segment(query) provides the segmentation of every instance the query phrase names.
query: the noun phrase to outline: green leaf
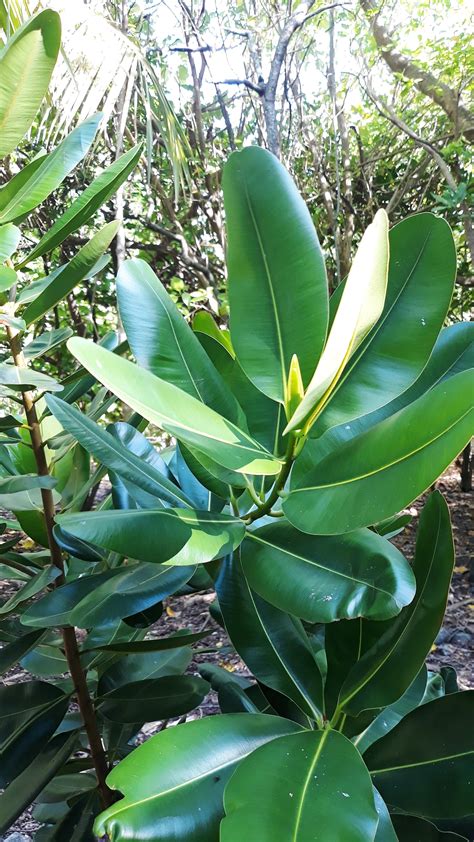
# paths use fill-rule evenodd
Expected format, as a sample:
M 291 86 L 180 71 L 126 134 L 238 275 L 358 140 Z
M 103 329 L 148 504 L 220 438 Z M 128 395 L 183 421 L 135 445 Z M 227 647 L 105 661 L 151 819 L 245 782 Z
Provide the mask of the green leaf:
M 428 500 L 421 514 L 417 537 L 414 566 L 416 581 L 416 594 L 412 603 L 389 625 L 376 642 L 373 648 L 368 649 L 349 674 L 341 690 L 339 705 L 348 713 L 355 716 L 364 710 L 384 707 L 399 699 L 414 679 L 422 666 L 442 623 L 445 610 L 454 561 L 454 554 L 449 510 L 441 494 L 435 491 Z
M 388 235 L 388 218 L 384 210 L 379 210 L 372 223 L 365 231 L 353 261 L 331 329 L 323 352 L 303 399 L 290 419 L 285 432 L 303 427 L 307 432 L 330 398 L 350 359 L 355 353 L 369 332 L 378 321 L 383 311 L 387 286 L 389 252 Z
M 21 666 L 33 675 L 41 678 L 61 675 L 67 673 L 69 669 L 67 660 L 65 656 L 58 645 L 54 646 L 50 645 L 41 645 L 36 648 L 25 655 L 21 662 Z
M 71 755 L 77 738 L 77 732 L 71 733 L 67 731 L 52 738 L 47 744 L 42 751 L 24 771 L 16 777 L 0 797 L 0 833 L 4 833 L 16 820 L 61 768 Z
M 97 836 L 110 835 L 118 842 L 128 839 L 145 840 L 160 838 L 160 842 L 216 842 L 223 810 L 222 800 L 225 784 L 240 760 L 267 741 L 298 730 L 299 726 L 281 718 L 256 714 L 229 714 L 190 722 L 175 728 L 171 727 L 154 736 L 126 757 L 108 776 L 107 782 L 110 787 L 123 793 L 124 798 L 111 806 L 97 818 L 94 829 Z
M 194 315 L 192 323 L 192 327 L 194 332 L 203 334 L 216 340 L 229 354 L 234 359 L 235 355 L 230 337 L 230 332 L 226 329 L 222 329 L 217 325 L 209 311 L 201 310 Z
M 202 632 L 177 634 L 163 638 L 155 638 L 144 640 L 113 643 L 92 647 L 104 651 L 109 651 L 126 654 L 131 653 L 142 653 L 166 651 L 187 646 L 202 639 L 208 635 L 207 631 Z M 83 651 L 92 651 L 90 648 Z
M 329 402 L 316 423 L 313 431 L 317 436 L 333 425 L 346 423 L 387 403 L 409 387 L 423 370 L 446 316 L 451 299 L 456 271 L 456 256 L 452 233 L 447 222 L 428 213 L 423 213 L 404 219 L 389 232 L 390 260 L 387 293 L 383 313 L 375 326 L 347 365 Z
M 100 174 L 94 180 L 56 221 L 24 259 L 18 267 L 21 268 L 40 256 L 51 251 L 77 229 L 90 221 L 97 210 L 107 202 L 125 180 L 138 163 L 143 147 L 139 144 L 120 157 Z
M 208 562 L 222 557 L 238 547 L 244 537 L 245 529 L 243 522 L 235 516 L 210 512 L 168 508 L 153 510 L 127 510 L 99 511 L 61 515 L 56 519 L 62 529 L 76 537 L 137 560 L 154 563 L 166 563 L 170 565 L 194 565 Z
M 322 702 L 322 680 L 314 655 L 302 626 L 298 620 L 267 603 L 252 591 L 243 573 L 238 551 L 223 561 L 215 587 L 227 632 L 235 648 L 255 677 L 265 685 L 279 692 L 296 703 L 305 714 L 313 719 L 321 718 Z
M 415 592 L 415 581 L 411 569 L 400 552 L 386 540 L 367 529 L 340 536 L 314 536 L 302 533 L 286 522 L 277 522 L 248 533 L 241 547 L 242 565 L 249 585 L 261 596 L 275 606 L 307 621 L 325 623 L 344 618 L 369 617 L 375 620 L 386 619 L 395 615 L 412 600 Z
M 51 10 L 45 10 L 28 20 L 7 43 L 0 54 L 0 160 L 14 150 L 30 127 L 46 93 L 57 58 L 61 41 L 61 25 L 59 15 Z
M 128 683 L 98 698 L 101 713 L 111 721 L 127 724 L 155 721 L 183 715 L 200 705 L 210 688 L 208 683 L 202 679 L 194 676 L 184 675 L 176 675 Z
M 242 413 L 234 397 L 204 351 L 198 339 L 184 319 L 149 265 L 143 259 L 126 260 L 120 268 L 117 278 L 117 295 L 120 314 L 131 350 L 138 364 L 169 383 L 173 384 L 233 422 L 239 423 Z
M 59 577 L 60 573 L 59 569 L 51 565 L 49 565 L 29 579 L 27 583 L 7 600 L 0 608 L 0 615 L 4 615 L 12 612 L 20 604 L 38 593 L 49 584 Z
M 20 229 L 10 223 L 11 224 L 4 225 L 0 227 L 0 263 L 3 263 L 10 258 L 17 248 L 21 237 L 21 233 Z
M 23 314 L 26 324 L 30 325 L 51 309 L 69 293 L 86 275 L 99 258 L 106 250 L 115 236 L 121 223 L 117 220 L 107 224 L 85 245 L 75 255 L 56 275 L 40 294 L 27 307 Z
M 338 732 L 327 729 L 319 732 L 305 732 L 275 739 L 255 751 L 240 764 L 227 785 L 224 800 L 226 816 L 221 825 L 220 842 L 240 842 L 244 839 L 254 839 L 260 842 L 274 842 L 280 840 L 299 842 L 327 842 L 331 840 L 349 840 L 353 842 L 367 842 L 374 838 L 378 822 L 370 776 L 359 754 L 347 738 Z
M 369 748 L 364 756 L 374 782 L 386 802 L 406 812 L 429 818 L 449 818 L 461 817 L 472 813 L 472 766 L 474 759 L 474 729 L 467 727 L 474 714 L 474 691 L 465 691 L 444 696 L 420 707 L 410 713 L 388 734 Z
M 191 506 L 189 499 L 177 486 L 150 464 L 149 459 L 144 459 L 132 452 L 116 437 L 107 432 L 77 409 L 61 400 L 49 395 L 46 399 L 48 407 L 64 428 L 68 432 L 89 452 L 106 467 L 150 494 L 173 505 Z
M 27 181 L 23 183 L 0 212 L 0 224 L 18 221 L 41 203 L 62 183 L 65 178 L 85 156 L 91 145 L 94 138 L 102 115 L 97 114 L 90 117 L 78 126 L 49 154 L 42 159 L 40 164 Z
M 51 684 L 36 681 L 0 686 L 0 786 L 4 787 L 27 767 L 33 757 L 41 751 L 64 717 L 68 706 L 68 697 L 58 688 Z
M 251 474 L 277 474 L 282 465 L 246 433 L 211 409 L 175 386 L 156 377 L 152 374 L 90 342 L 74 337 L 67 343 L 71 353 L 102 383 L 136 411 L 179 439 L 196 448 L 228 469 Z
M 0 265 L 0 293 L 6 292 L 18 281 L 18 277 L 16 272 L 11 268 L 4 265 Z M 9 317 L 2 313 L 1 318 L 3 323 L 11 323 Z
M 22 476 L 13 476 L 0 478 L 0 495 L 7 494 L 38 488 L 52 489 L 56 484 L 56 479 L 50 475 L 42 476 L 26 474 Z
M 292 356 L 297 353 L 305 386 L 311 378 L 324 344 L 327 327 L 327 283 L 322 253 L 310 214 L 291 177 L 275 157 L 263 149 L 251 147 L 231 155 L 224 168 L 223 185 L 228 237 L 228 281 L 232 341 L 238 359 L 247 376 L 260 390 L 273 399 L 283 403 L 286 398 L 287 379 Z
M 123 658 L 119 657 L 101 676 L 98 686 L 98 695 L 103 696 L 113 690 L 133 682 L 140 682 L 150 679 L 157 679 L 166 676 L 180 676 L 187 670 L 192 659 L 192 651 L 188 646 L 183 648 L 159 652 L 153 651 L 129 653 Z M 105 656 L 111 658 L 114 662 L 114 656 Z M 103 670 L 103 660 L 100 668 Z
M 376 809 L 379 817 L 379 821 L 376 834 L 374 838 L 374 842 L 400 842 L 395 832 L 390 814 L 386 805 L 379 793 L 374 786 L 374 797 Z
M 0 674 L 2 675 L 18 662 L 33 648 L 37 645 L 44 635 L 45 631 L 40 629 L 23 635 L 16 640 L 4 646 L 0 650 Z
M 303 531 L 320 534 L 332 534 L 345 532 L 380 521 L 403 509 L 431 485 L 463 448 L 473 433 L 474 412 L 472 408 L 473 370 L 457 374 L 440 383 L 416 401 L 373 427 L 341 445 L 315 465 L 313 461 L 317 444 L 308 441 L 293 471 L 290 494 L 283 503 L 283 509 L 290 522 Z
M 275 453 L 284 452 L 285 446 L 281 444 L 280 439 L 284 423 L 284 410 L 281 405 L 273 401 L 256 388 L 246 375 L 237 360 L 228 352 L 224 346 L 211 337 L 202 333 L 196 333 L 200 341 L 212 362 L 237 399 L 244 412 L 248 430 L 253 437 L 271 452 Z
M 367 727 L 364 731 L 353 739 L 354 744 L 362 754 L 375 742 L 390 731 L 410 712 L 419 706 L 423 701 L 427 685 L 427 671 L 424 665 L 414 680 L 400 698 L 392 704 L 384 708 Z
M 16 391 L 23 391 L 33 389 L 47 389 L 53 391 L 60 391 L 63 387 L 52 378 L 45 374 L 28 368 L 23 368 L 12 365 L 2 364 L 0 367 L 0 385 L 5 386 Z
M 67 327 L 44 331 L 23 348 L 24 357 L 28 360 L 32 360 L 37 359 L 45 354 L 50 352 L 68 339 L 73 333 L 72 329 Z
M 394 814 L 392 820 L 397 834 L 396 839 L 400 842 L 411 842 L 415 839 L 419 842 L 464 842 L 468 842 L 467 838 L 456 833 L 444 832 L 440 830 L 433 824 L 424 819 L 414 816 Z
M 75 625 L 81 628 L 89 628 L 102 623 L 111 623 L 154 605 L 183 585 L 191 576 L 195 568 L 178 568 L 143 564 L 135 565 L 83 577 L 57 588 L 33 604 L 23 615 L 21 619 L 23 624 L 34 627 L 53 627 L 67 625 Z
M 36 171 L 46 156 L 46 152 L 42 151 L 35 155 L 33 159 L 8 181 L 0 186 L 0 211 L 2 211 L 16 194 L 32 176 Z

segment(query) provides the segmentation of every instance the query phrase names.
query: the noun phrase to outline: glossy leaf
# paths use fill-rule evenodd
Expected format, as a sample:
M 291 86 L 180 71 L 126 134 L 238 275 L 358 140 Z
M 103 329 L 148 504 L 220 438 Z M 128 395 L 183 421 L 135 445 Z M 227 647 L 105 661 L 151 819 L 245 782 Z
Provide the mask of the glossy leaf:
M 45 331 L 38 336 L 26 345 L 23 350 L 23 354 L 27 360 L 35 360 L 47 353 L 49 353 L 67 340 L 73 333 L 72 329 L 67 327 Z
M 465 725 L 472 721 L 474 702 L 474 691 L 464 691 L 439 698 L 412 711 L 388 734 L 369 748 L 364 756 L 374 782 L 386 802 L 407 812 L 430 818 L 462 817 L 472 812 L 472 789 L 468 783 L 471 779 L 474 754 L 474 732 Z
M 49 376 L 41 372 L 8 364 L 0 364 L 0 385 L 5 386 L 16 391 L 24 391 L 34 389 L 57 391 L 62 391 L 62 385 Z
M 424 819 L 414 816 L 394 814 L 392 818 L 396 830 L 398 842 L 411 842 L 415 839 L 419 842 L 464 842 L 468 842 L 467 838 L 456 833 L 444 832 L 440 830 L 432 823 Z
M 276 474 L 280 468 L 280 463 L 243 431 L 183 391 L 125 360 L 85 340 L 74 338 L 67 342 L 72 354 L 101 382 L 139 413 L 179 439 L 197 448 L 225 467 L 240 472 L 262 474 Z
M 3 263 L 10 258 L 17 248 L 21 237 L 21 231 L 11 223 L 6 225 L 0 226 L 0 264 Z
M 0 160 L 13 151 L 30 127 L 46 93 L 57 58 L 61 41 L 61 25 L 59 15 L 51 10 L 46 10 L 29 19 L 7 43 L 0 54 Z
M 147 492 L 174 505 L 192 506 L 185 494 L 163 474 L 158 471 L 148 459 L 144 459 L 134 453 L 119 440 L 117 436 L 113 436 L 98 425 L 74 407 L 61 400 L 48 396 L 47 401 L 48 407 L 64 428 L 68 432 L 89 452 L 107 468 L 114 471 L 122 477 Z
M 200 678 L 192 676 L 177 675 L 132 682 L 109 692 L 99 700 L 101 713 L 112 721 L 126 724 L 141 721 L 147 722 L 176 717 L 189 712 L 200 704 L 209 690 L 209 684 Z
M 65 297 L 86 276 L 88 272 L 108 247 L 115 236 L 120 225 L 120 221 L 114 221 L 107 224 L 85 245 L 75 255 L 55 276 L 53 280 L 45 288 L 27 307 L 23 314 L 24 319 L 28 325 L 33 323 Z
M 401 697 L 392 704 L 382 709 L 365 730 L 352 740 L 362 754 L 374 743 L 390 731 L 410 712 L 416 708 L 422 703 L 427 687 L 427 671 L 425 665 Z
M 220 607 L 228 634 L 236 650 L 258 680 L 292 700 L 308 717 L 320 719 L 322 707 L 322 681 L 318 666 L 302 626 L 298 620 L 272 606 L 252 591 L 243 573 L 238 553 L 234 553 L 233 557 L 228 557 L 223 562 L 215 585 Z
M 379 708 L 390 704 L 399 699 L 415 678 L 421 668 L 442 623 L 448 595 L 454 560 L 454 555 L 449 510 L 440 492 L 434 492 L 428 500 L 421 514 L 417 539 L 414 566 L 416 581 L 416 594 L 414 600 L 387 628 L 372 648 L 368 649 L 349 674 L 341 690 L 340 705 L 348 713 L 355 715 L 366 709 Z
M 208 635 L 207 631 L 192 633 L 181 633 L 163 638 L 153 638 L 145 640 L 113 643 L 93 647 L 102 651 L 108 651 L 127 654 L 130 653 L 138 653 L 158 652 L 170 650 L 187 646 L 202 639 Z
M 88 186 L 63 214 L 59 216 L 33 249 L 26 256 L 20 265 L 21 268 L 40 256 L 51 251 L 81 226 L 89 222 L 95 213 L 116 191 L 136 166 L 139 160 L 142 150 L 141 145 L 137 145 L 121 156 L 95 178 L 93 182 Z
M 323 347 L 327 326 L 327 283 L 322 253 L 310 214 L 288 173 L 275 157 L 263 149 L 250 147 L 231 155 L 224 168 L 223 185 L 228 234 L 228 282 L 232 341 L 238 359 L 248 378 L 263 392 L 278 402 L 285 402 L 287 378 L 293 353 L 298 355 L 305 386 L 311 377 Z
M 240 842 L 244 839 L 256 839 L 260 842 L 274 842 L 278 839 L 296 842 L 327 842 L 331 839 L 364 842 L 374 839 L 378 821 L 370 777 L 360 755 L 347 738 L 334 730 L 314 732 L 307 731 L 273 740 L 255 751 L 239 765 L 226 787 L 224 801 L 226 816 L 221 825 L 220 842 Z
M 277 522 L 248 533 L 241 548 L 242 564 L 249 585 L 262 597 L 280 609 L 310 622 L 329 622 L 343 618 L 370 617 L 375 620 L 386 619 L 395 615 L 412 600 L 415 592 L 415 581 L 411 569 L 400 552 L 386 540 L 367 529 L 340 536 L 313 536 L 302 533 L 286 522 Z
M 242 541 L 245 530 L 243 522 L 235 516 L 187 509 L 158 509 L 154 510 L 143 510 L 101 511 L 60 515 L 56 520 L 62 528 L 73 536 L 121 554 L 141 561 L 174 565 L 187 565 L 205 563 L 222 557 L 237 547 Z
M 101 118 L 100 113 L 90 117 L 78 126 L 50 153 L 43 158 L 40 164 L 29 179 L 19 188 L 0 212 L 0 224 L 12 221 L 19 221 L 48 197 L 85 156 L 93 141 Z
M 313 442 L 308 442 L 293 471 L 290 495 L 284 500 L 283 509 L 289 520 L 300 530 L 320 534 L 342 533 L 377 522 L 401 510 L 424 491 L 444 470 L 463 448 L 472 435 L 474 419 L 471 397 L 474 382 L 473 371 L 465 371 L 440 383 L 429 392 L 397 413 L 343 444 L 317 464 L 313 463 Z
M 83 577 L 63 585 L 36 602 L 22 615 L 22 624 L 35 627 L 46 627 L 68 625 L 75 625 L 82 628 L 88 628 L 101 623 L 111 623 L 154 605 L 184 584 L 192 575 L 194 568 L 181 567 L 177 568 L 143 563 Z
M 54 477 L 48 475 L 44 476 L 26 474 L 22 476 L 0 477 L 0 495 L 7 494 L 11 494 L 22 491 L 38 488 L 52 489 L 56 486 L 56 481 Z
M 50 740 L 40 753 L 21 774 L 19 774 L 0 797 L 0 833 L 5 832 L 31 803 L 47 784 L 61 768 L 73 752 L 78 733 L 66 731 L 55 736 Z
M 23 658 L 30 650 L 36 646 L 45 634 L 44 630 L 37 630 L 24 635 L 4 646 L 0 650 L 0 675 L 2 675 Z
M 41 751 L 64 717 L 68 706 L 68 698 L 60 689 L 51 684 L 36 681 L 0 686 L 0 786 L 4 787 L 27 767 L 33 757 Z
M 17 283 L 18 279 L 17 273 L 11 267 L 0 264 L 0 293 L 3 293 L 9 290 L 13 285 Z M 11 324 L 11 318 L 2 313 L 2 322 L 6 324 Z
M 149 265 L 140 258 L 124 261 L 117 276 L 117 291 L 119 310 L 132 353 L 139 365 L 166 381 L 173 384 L 230 420 L 239 423 L 243 417 L 236 400 L 212 364 L 192 330 L 185 320 Z
M 388 233 L 388 218 L 384 210 L 379 210 L 372 223 L 365 231 L 354 258 L 324 350 L 303 399 L 290 419 L 286 428 L 286 432 L 300 428 L 309 429 L 330 398 L 350 359 L 381 316 L 384 306 L 387 284 L 389 254 Z
M 158 839 L 162 842 L 216 842 L 220 820 L 223 813 L 222 801 L 224 788 L 237 763 L 262 744 L 277 737 L 298 731 L 298 726 L 284 719 L 258 714 L 229 714 L 190 722 L 175 728 L 169 728 L 149 739 L 111 771 L 107 779 L 108 785 L 126 796 L 98 816 L 94 829 L 98 837 L 107 834 L 117 842 L 133 838 L 137 842 L 151 842 Z
M 430 355 L 437 336 L 443 325 L 451 299 L 456 271 L 456 259 L 453 238 L 449 225 L 443 220 L 428 213 L 421 213 L 403 220 L 390 231 L 390 266 L 385 307 L 380 319 L 348 364 L 330 401 L 315 425 L 314 433 L 320 435 L 327 428 L 350 421 L 387 403 L 407 389 L 422 371 Z

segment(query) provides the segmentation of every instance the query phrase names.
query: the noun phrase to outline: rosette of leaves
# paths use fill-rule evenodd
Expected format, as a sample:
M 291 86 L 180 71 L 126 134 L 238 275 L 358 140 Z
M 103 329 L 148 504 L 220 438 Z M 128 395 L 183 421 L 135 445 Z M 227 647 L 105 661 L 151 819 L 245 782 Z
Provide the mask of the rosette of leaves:
M 223 715 L 186 724 L 156 735 L 119 763 L 106 780 L 119 799 L 97 818 L 95 832 L 115 840 L 237 842 L 244 838 L 288 842 L 339 839 L 358 841 L 472 836 L 473 743 L 465 728 L 473 708 L 473 693 L 459 692 L 452 672 L 428 675 L 424 662 L 442 622 L 454 560 L 449 512 L 441 493 L 431 493 L 421 513 L 413 565 L 389 540 L 408 523 L 404 509 L 434 483 L 472 436 L 473 325 L 443 327 L 453 288 L 456 255 L 449 226 L 430 213 L 410 217 L 389 230 L 387 215 L 380 209 L 360 241 L 349 275 L 329 301 L 323 257 L 307 208 L 284 167 L 266 151 L 250 147 L 230 156 L 223 177 L 228 239 L 229 329 L 221 329 L 208 314 L 199 314 L 191 330 L 146 262 L 127 260 L 117 278 L 118 304 L 134 362 L 77 337 L 68 346 L 82 366 L 146 422 L 152 422 L 178 442 L 160 456 L 145 438 L 120 425 L 107 432 L 58 396 L 48 397 L 48 407 L 65 430 L 106 468 L 113 482 L 113 508 L 63 514 L 56 519 L 61 535 L 87 549 L 132 557 L 138 565 L 159 562 L 167 571 L 198 564 L 213 579 L 218 600 L 213 610 L 253 678 L 244 681 L 210 665 L 201 670 L 218 694 Z M 131 443 L 137 459 L 126 458 L 123 446 Z M 41 603 L 29 610 L 29 622 L 41 612 Z M 69 605 L 78 621 L 82 610 Z

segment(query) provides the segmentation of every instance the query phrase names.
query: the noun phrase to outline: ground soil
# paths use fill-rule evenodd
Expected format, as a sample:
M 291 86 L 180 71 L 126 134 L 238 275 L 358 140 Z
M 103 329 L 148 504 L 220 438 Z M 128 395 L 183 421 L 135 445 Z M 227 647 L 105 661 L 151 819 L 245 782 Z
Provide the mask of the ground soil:
M 446 497 L 451 513 L 456 553 L 456 563 L 444 623 L 428 659 L 428 667 L 436 672 L 444 665 L 452 665 L 457 671 L 459 684 L 462 689 L 474 688 L 474 562 L 472 556 L 474 529 L 474 494 L 461 492 L 459 484 L 459 468 L 453 464 L 435 485 Z M 203 662 L 212 662 L 232 672 L 247 675 L 246 668 L 233 650 L 225 633 L 209 615 L 209 606 L 215 597 L 211 591 L 168 599 L 162 616 L 150 631 L 150 636 L 165 636 L 184 628 L 194 631 L 208 630 L 209 635 L 197 644 L 196 649 L 209 651 L 196 654 L 189 668 L 189 672 L 196 672 Z M 411 524 L 393 540 L 409 559 L 413 558 L 414 544 L 419 514 L 426 495 L 407 510 L 413 517 Z M 2 839 L 11 842 L 29 842 L 37 825 L 28 811 Z M 186 718 L 193 719 L 218 712 L 216 694 L 210 693 L 201 707 Z M 0 604 L 18 587 L 14 583 L 0 580 Z M 29 675 L 20 668 L 15 668 L 5 677 L 8 683 L 27 680 Z M 138 738 L 140 742 L 163 727 L 164 723 L 154 722 L 145 726 Z M 23 836 L 10 838 L 15 832 Z

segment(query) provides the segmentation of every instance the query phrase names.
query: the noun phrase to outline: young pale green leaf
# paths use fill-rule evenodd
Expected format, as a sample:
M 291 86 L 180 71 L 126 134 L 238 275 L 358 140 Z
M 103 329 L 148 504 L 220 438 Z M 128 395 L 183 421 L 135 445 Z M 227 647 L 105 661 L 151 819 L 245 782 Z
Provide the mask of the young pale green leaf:
M 27 214 L 47 198 L 62 182 L 65 178 L 85 156 L 91 145 L 94 138 L 102 115 L 96 114 L 86 120 L 78 126 L 49 154 L 42 159 L 40 164 L 30 177 L 18 190 L 0 212 L 0 224 L 21 220 Z
M 54 736 L 46 745 L 41 752 L 22 773 L 18 775 L 1 796 L 0 801 L 0 833 L 7 831 L 15 821 L 64 765 L 73 752 L 77 738 L 77 732 L 65 731 Z
M 283 503 L 283 509 L 287 517 L 298 529 L 315 534 L 339 534 L 378 522 L 400 511 L 430 486 L 463 448 L 473 433 L 474 412 L 472 405 L 474 369 L 446 379 L 410 405 L 331 451 L 319 462 L 314 461 L 318 448 L 317 443 L 309 441 L 294 468 L 290 493 Z
M 37 320 L 66 296 L 87 274 L 108 247 L 115 236 L 120 225 L 120 221 L 116 220 L 107 224 L 93 236 L 91 240 L 79 250 L 71 260 L 56 273 L 54 278 L 27 307 L 23 314 L 25 320 L 28 326 Z
M 340 536 L 315 536 L 302 533 L 286 522 L 277 522 L 248 533 L 241 547 L 242 565 L 249 585 L 262 597 L 280 609 L 310 622 L 326 623 L 345 618 L 349 619 L 361 616 L 378 620 L 390 618 L 399 613 L 402 607 L 411 602 L 415 592 L 415 580 L 410 567 L 402 555 L 390 542 L 368 529 L 360 530 Z
M 109 510 L 61 515 L 56 518 L 62 529 L 78 538 L 137 560 L 153 563 L 166 563 L 170 565 L 194 565 L 208 562 L 222 557 L 237 548 L 243 539 L 245 532 L 244 524 L 238 517 L 213 512 L 166 508 L 154 510 Z
M 61 41 L 61 22 L 58 14 L 51 10 L 46 10 L 29 19 L 7 43 L 0 55 L 0 160 L 14 150 L 30 127 L 46 93 L 57 58 Z
M 275 739 L 255 751 L 238 766 L 226 787 L 224 801 L 226 816 L 221 825 L 220 842 L 240 842 L 244 839 L 254 839 L 260 842 L 291 842 L 327 842 L 331 840 L 349 840 L 353 842 L 367 842 L 374 839 L 378 818 L 370 776 L 359 753 L 347 738 L 334 730 L 308 731 Z
M 116 802 L 97 818 L 94 829 L 97 836 L 109 835 L 118 840 L 160 838 L 160 842 L 216 842 L 223 810 L 222 804 L 224 788 L 237 763 L 261 745 L 277 737 L 299 731 L 299 726 L 282 718 L 257 714 L 228 714 L 189 722 L 176 728 L 169 728 L 149 739 L 112 770 L 107 779 L 108 786 L 124 794 L 124 798 Z
M 101 713 L 108 719 L 114 722 L 129 724 L 162 720 L 183 715 L 199 706 L 210 689 L 210 685 L 201 678 L 187 675 L 166 675 L 161 677 L 132 682 L 112 690 L 98 699 Z
M 322 253 L 310 214 L 292 179 L 277 158 L 262 148 L 250 147 L 232 154 L 224 167 L 223 186 L 228 238 L 228 268 L 231 336 L 237 357 L 248 378 L 265 394 L 282 403 L 286 400 L 287 379 L 292 357 L 298 354 L 304 385 L 309 382 L 319 358 L 326 337 L 328 306 L 327 281 Z
M 255 677 L 265 685 L 292 700 L 305 714 L 313 719 L 320 719 L 323 702 L 322 680 L 316 660 L 300 621 L 266 602 L 252 591 L 243 573 L 239 553 L 235 552 L 222 563 L 215 587 L 226 629 L 235 648 Z
M 452 295 L 456 270 L 456 254 L 451 230 L 445 221 L 429 213 L 413 215 L 394 226 L 389 235 L 390 257 L 387 291 L 383 313 L 377 323 L 346 366 L 328 403 L 313 427 L 313 435 L 320 436 L 323 431 L 338 424 L 344 424 L 387 403 L 407 389 L 421 372 L 430 356 L 435 341 L 444 323 Z
M 17 268 L 21 268 L 40 256 L 51 251 L 81 226 L 89 222 L 95 213 L 116 191 L 124 182 L 138 163 L 142 150 L 142 145 L 137 145 L 119 158 L 96 177 L 93 181 L 62 215 L 58 217 L 52 226 L 44 235 L 37 244 L 27 255 Z
M 10 258 L 17 248 L 20 240 L 21 234 L 20 229 L 13 224 L 9 223 L 0 227 L 0 263 L 3 263 Z
M 252 474 L 277 474 L 281 467 L 281 463 L 243 431 L 211 409 L 175 386 L 162 380 L 151 373 L 86 340 L 75 338 L 67 342 L 72 354 L 102 383 L 136 411 L 179 439 L 197 448 L 224 467 L 240 472 Z
M 0 686 L 0 707 L 2 714 L 0 720 L 0 786 L 4 787 L 28 766 L 34 756 L 41 751 L 64 717 L 68 706 L 68 697 L 58 688 L 51 684 L 37 681 L 30 681 L 22 683 Z
M 386 295 L 389 259 L 388 218 L 384 210 L 379 210 L 372 223 L 364 233 L 353 261 L 326 345 L 304 397 L 288 423 L 285 432 L 303 427 L 307 432 L 333 392 L 350 358 L 356 351 L 382 314 Z
M 106 431 L 74 407 L 52 396 L 46 396 L 48 407 L 64 428 L 90 453 L 107 468 L 117 473 L 120 477 L 152 495 L 175 506 L 191 507 L 191 502 L 179 487 L 153 466 L 147 459 L 141 458 L 129 449 L 115 436 Z
M 366 651 L 350 672 L 341 688 L 339 704 L 344 711 L 355 716 L 364 710 L 384 707 L 399 699 L 414 679 L 422 666 L 441 625 L 445 610 L 454 561 L 454 553 L 449 511 L 442 495 L 435 491 L 428 500 L 421 514 L 417 537 L 414 567 L 417 585 L 415 598 L 387 628 L 374 645 Z
M 235 423 L 242 422 L 243 415 L 233 395 L 205 352 L 196 336 L 185 320 L 149 265 L 144 260 L 134 259 L 123 262 L 117 277 L 117 294 L 120 313 L 131 350 L 138 364 L 169 383 L 173 384 Z
M 386 802 L 406 812 L 429 818 L 451 818 L 461 817 L 472 813 L 472 765 L 474 761 L 474 729 L 466 726 L 472 722 L 474 711 L 474 691 L 466 691 L 447 695 L 419 707 L 410 713 L 391 731 L 367 750 L 364 757 L 374 782 Z

